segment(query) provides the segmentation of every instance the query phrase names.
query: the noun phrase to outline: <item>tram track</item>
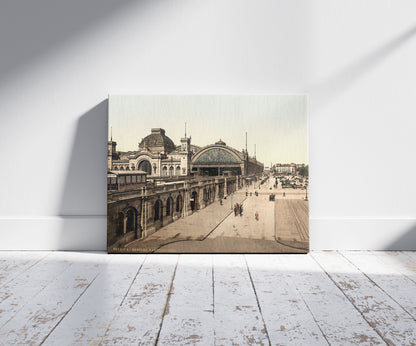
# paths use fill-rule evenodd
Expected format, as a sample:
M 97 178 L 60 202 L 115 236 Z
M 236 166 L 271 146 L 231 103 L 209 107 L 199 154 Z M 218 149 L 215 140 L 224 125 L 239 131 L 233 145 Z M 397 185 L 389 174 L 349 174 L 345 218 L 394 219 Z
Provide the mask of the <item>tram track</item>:
M 279 240 L 292 241 L 297 240 L 303 242 L 307 242 L 309 238 L 308 203 L 300 199 L 293 200 L 289 199 L 280 199 L 276 201 L 276 213 L 275 218 L 276 226 L 276 230 L 279 234 Z
M 298 232 L 302 240 L 307 240 L 308 238 L 308 226 L 304 220 L 304 218 L 299 216 L 298 213 L 301 208 L 301 203 L 298 203 L 298 201 L 288 201 L 289 206 L 292 212 L 292 214 L 295 220 L 296 220 L 295 225 Z M 293 206 L 296 205 L 296 208 Z

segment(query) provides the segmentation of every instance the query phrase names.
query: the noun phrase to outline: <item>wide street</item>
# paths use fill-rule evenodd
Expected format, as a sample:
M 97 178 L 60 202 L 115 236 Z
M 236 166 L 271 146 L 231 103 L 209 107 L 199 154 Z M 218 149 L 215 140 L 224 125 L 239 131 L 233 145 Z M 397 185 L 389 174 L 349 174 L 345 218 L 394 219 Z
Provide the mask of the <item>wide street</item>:
M 169 224 L 148 237 L 144 239 L 134 241 L 126 246 L 126 250 L 133 252 L 148 253 L 152 252 L 165 253 L 280 253 L 307 252 L 308 246 L 308 202 L 304 201 L 305 191 L 291 189 L 271 188 L 273 180 L 270 180 L 258 188 L 252 187 L 240 190 L 224 200 L 222 205 L 217 201 L 193 214 Z M 236 203 L 243 204 L 243 214 L 235 216 L 231 207 Z M 272 192 L 276 194 L 276 202 L 269 201 L 269 195 Z M 259 220 L 255 218 L 256 211 L 259 215 Z M 259 196 L 255 196 L 256 190 Z

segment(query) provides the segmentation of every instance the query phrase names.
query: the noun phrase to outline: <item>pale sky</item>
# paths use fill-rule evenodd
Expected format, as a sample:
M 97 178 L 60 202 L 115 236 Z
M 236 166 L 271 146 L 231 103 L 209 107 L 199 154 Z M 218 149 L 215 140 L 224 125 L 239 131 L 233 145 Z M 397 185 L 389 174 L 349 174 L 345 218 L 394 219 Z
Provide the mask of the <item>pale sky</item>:
M 187 137 L 192 136 L 192 144 L 203 146 L 214 143 L 221 138 L 228 145 L 240 151 L 245 147 L 245 133 L 248 132 L 248 151 L 250 156 L 254 156 L 254 145 L 256 144 L 256 158 L 267 166 L 271 163 L 308 163 L 308 138 L 307 99 L 306 95 L 189 95 L 185 96 L 179 95 L 170 96 L 166 95 L 115 95 L 109 97 L 109 134 L 112 126 L 113 140 L 117 142 L 117 150 L 122 151 L 137 150 L 139 141 L 151 132 L 151 128 L 163 128 L 176 145 L 180 145 L 180 138 L 184 137 L 185 121 L 187 125 Z

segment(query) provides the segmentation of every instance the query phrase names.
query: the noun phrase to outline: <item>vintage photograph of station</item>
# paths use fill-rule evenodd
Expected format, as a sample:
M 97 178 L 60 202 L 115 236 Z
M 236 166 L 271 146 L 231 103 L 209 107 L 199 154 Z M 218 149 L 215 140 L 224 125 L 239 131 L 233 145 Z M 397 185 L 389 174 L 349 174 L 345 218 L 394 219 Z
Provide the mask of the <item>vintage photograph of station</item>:
M 219 96 L 201 95 L 180 96 L 154 95 L 116 95 L 109 97 L 109 124 L 107 179 L 107 245 L 109 253 L 306 253 L 309 249 L 309 203 L 307 99 L 305 95 L 223 95 Z

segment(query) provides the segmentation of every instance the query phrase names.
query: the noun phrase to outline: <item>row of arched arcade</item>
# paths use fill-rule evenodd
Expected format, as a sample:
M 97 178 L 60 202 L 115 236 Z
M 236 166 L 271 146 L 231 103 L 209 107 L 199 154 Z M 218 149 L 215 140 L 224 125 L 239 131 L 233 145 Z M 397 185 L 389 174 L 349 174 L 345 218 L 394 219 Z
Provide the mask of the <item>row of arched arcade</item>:
M 137 190 L 137 196 L 132 198 L 133 191 L 129 194 L 117 192 L 111 192 L 108 196 L 108 236 L 107 238 L 109 247 L 122 246 L 136 239 L 144 238 L 180 218 L 189 215 L 198 210 L 206 207 L 215 201 L 219 200 L 241 188 L 240 183 L 242 181 L 237 178 L 221 178 L 223 177 L 202 181 L 193 181 L 186 184 L 183 183 L 179 188 L 177 185 L 168 185 L 163 188 L 156 186 L 151 186 L 146 189 L 146 193 L 142 194 L 144 190 Z

